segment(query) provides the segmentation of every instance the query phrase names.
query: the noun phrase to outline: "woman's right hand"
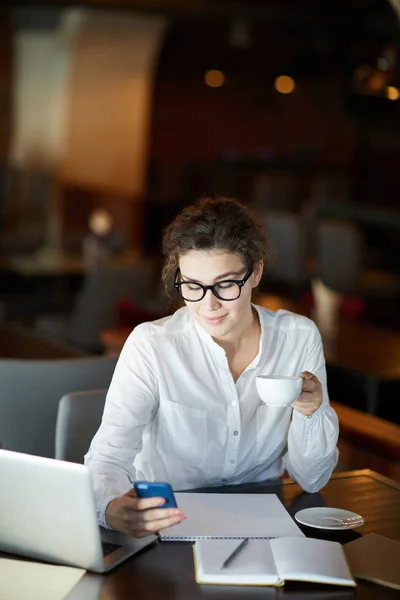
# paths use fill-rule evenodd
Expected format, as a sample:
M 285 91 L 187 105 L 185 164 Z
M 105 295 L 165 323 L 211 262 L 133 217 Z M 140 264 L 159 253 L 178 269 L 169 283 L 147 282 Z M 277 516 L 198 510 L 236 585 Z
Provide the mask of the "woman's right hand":
M 161 508 L 165 502 L 165 498 L 155 497 L 138 499 L 137 497 L 134 488 L 122 496 L 110 501 L 106 510 L 106 522 L 110 528 L 138 538 L 144 537 L 155 533 L 167 527 L 174 525 L 182 521 L 187 518 L 179 508 Z

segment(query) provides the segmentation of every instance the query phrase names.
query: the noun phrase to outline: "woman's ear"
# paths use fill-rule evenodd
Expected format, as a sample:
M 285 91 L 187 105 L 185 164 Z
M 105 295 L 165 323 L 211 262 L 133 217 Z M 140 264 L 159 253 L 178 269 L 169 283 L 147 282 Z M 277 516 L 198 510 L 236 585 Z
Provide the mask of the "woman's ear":
M 264 264 L 262 260 L 260 260 L 256 265 L 254 268 L 253 273 L 253 277 L 252 286 L 253 288 L 257 287 L 261 279 L 263 272 Z

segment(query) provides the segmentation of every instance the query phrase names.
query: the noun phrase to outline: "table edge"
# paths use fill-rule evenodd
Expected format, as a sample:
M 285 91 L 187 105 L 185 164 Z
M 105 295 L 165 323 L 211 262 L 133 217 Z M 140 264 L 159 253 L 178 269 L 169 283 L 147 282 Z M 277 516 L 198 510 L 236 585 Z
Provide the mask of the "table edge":
M 397 482 L 391 479 L 390 478 L 370 469 L 360 469 L 358 470 L 347 471 L 339 472 L 334 472 L 331 476 L 326 485 L 332 480 L 342 479 L 346 479 L 360 477 L 368 477 L 377 481 L 392 488 L 400 491 L 400 483 Z M 283 479 L 282 482 L 283 485 L 298 485 L 296 482 L 289 479 Z

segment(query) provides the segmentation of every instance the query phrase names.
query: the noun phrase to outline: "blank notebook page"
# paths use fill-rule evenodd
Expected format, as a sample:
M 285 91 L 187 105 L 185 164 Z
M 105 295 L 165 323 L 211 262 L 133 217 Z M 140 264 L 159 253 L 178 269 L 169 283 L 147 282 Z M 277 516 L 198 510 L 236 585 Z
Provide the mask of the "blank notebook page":
M 290 516 L 278 498 L 275 494 L 223 494 L 201 493 L 177 493 L 175 495 L 178 505 L 188 518 L 181 523 L 165 529 L 160 532 L 160 538 L 164 540 L 183 540 L 192 541 L 203 538 L 271 538 L 285 536 L 304 537 L 303 533 Z
M 271 548 L 274 556 L 277 569 L 283 579 L 306 581 L 315 581 L 329 583 L 341 583 L 345 584 L 353 579 L 341 546 L 338 542 L 329 541 L 308 538 L 287 540 L 289 539 L 279 539 L 271 540 Z
M 212 540 L 201 540 L 196 542 L 195 551 L 196 561 L 199 578 L 206 581 L 220 583 L 224 582 L 250 584 L 279 584 L 281 580 L 278 574 L 269 543 L 264 540 L 252 539 L 227 569 L 221 569 L 221 565 L 239 544 L 238 540 L 216 539 Z

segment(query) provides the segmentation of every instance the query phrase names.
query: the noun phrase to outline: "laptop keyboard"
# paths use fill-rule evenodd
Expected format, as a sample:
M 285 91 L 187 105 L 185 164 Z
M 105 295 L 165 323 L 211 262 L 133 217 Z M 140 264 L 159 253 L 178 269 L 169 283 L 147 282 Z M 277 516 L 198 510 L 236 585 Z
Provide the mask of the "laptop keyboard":
M 102 545 L 103 555 L 104 557 L 108 555 L 122 547 L 123 546 L 110 542 L 101 541 Z

